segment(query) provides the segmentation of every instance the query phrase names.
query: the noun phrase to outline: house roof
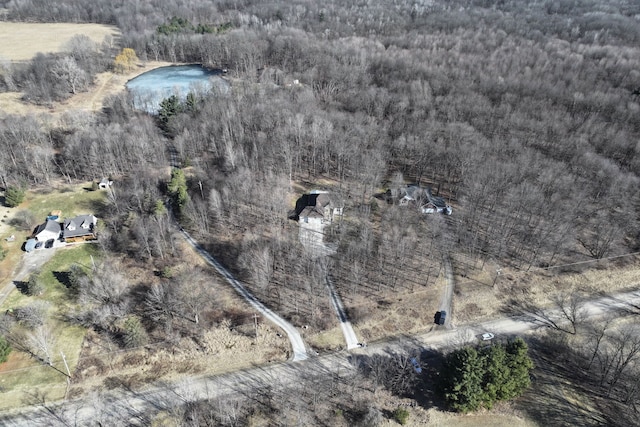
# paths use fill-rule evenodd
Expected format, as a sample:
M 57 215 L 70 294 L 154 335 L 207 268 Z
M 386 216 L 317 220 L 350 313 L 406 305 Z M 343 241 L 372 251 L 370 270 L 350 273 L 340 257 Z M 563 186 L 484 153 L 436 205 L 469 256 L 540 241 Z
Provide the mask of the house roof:
M 75 237 L 89 235 L 94 234 L 94 229 L 97 222 L 97 218 L 92 215 L 80 215 L 73 218 L 65 219 L 63 226 L 63 237 Z
M 327 207 L 339 208 L 344 206 L 343 201 L 336 195 L 327 191 L 317 190 L 313 190 L 308 194 L 304 194 L 297 200 L 295 208 L 295 214 L 290 215 L 289 218 L 298 221 L 301 216 L 312 217 L 316 215 L 318 217 L 323 217 Z
M 46 232 L 55 234 L 59 235 L 60 231 L 61 231 L 61 227 L 60 223 L 59 223 L 54 220 L 48 219 L 46 222 L 38 226 L 35 231 L 34 235 L 36 236 L 42 233 L 42 232 Z
M 430 188 L 426 188 L 426 194 L 429 201 L 430 202 L 436 207 L 441 208 L 446 208 L 447 205 L 445 199 L 441 197 L 433 196 Z
M 319 218 L 323 218 L 324 216 L 323 212 L 319 212 L 317 208 L 317 206 L 309 206 L 305 208 L 304 208 L 299 215 L 301 217 Z

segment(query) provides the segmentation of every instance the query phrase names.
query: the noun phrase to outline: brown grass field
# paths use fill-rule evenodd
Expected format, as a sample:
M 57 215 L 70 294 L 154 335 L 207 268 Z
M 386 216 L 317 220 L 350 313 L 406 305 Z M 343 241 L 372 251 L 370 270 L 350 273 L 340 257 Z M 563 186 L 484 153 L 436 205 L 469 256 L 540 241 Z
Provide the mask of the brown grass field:
M 96 43 L 102 43 L 107 35 L 116 40 L 121 34 L 116 27 L 98 24 L 49 23 L 34 23 L 0 22 L 0 59 L 15 61 L 25 61 L 31 59 L 38 53 L 54 53 L 62 51 L 66 43 L 75 35 L 82 34 L 87 36 Z
M 115 44 L 119 37 L 119 30 L 115 27 L 96 24 L 82 24 L 54 23 L 48 24 L 32 23 L 0 22 L 0 60 L 7 60 L 19 62 L 29 60 L 39 52 L 59 52 L 74 35 L 83 34 L 87 36 L 97 43 L 101 43 L 106 36 L 111 36 Z M 110 72 L 101 73 L 97 75 L 93 85 L 85 92 L 79 93 L 60 103 L 55 103 L 50 106 L 38 106 L 21 101 L 22 94 L 18 92 L 12 92 L 0 93 L 0 114 L 7 114 L 24 115 L 33 114 L 41 116 L 44 122 L 58 122 L 65 113 L 73 114 L 80 111 L 93 112 L 100 110 L 105 97 L 122 91 L 126 82 L 140 74 L 155 68 L 172 64 L 166 62 L 148 62 L 138 64 L 138 67 L 125 74 L 117 74 Z

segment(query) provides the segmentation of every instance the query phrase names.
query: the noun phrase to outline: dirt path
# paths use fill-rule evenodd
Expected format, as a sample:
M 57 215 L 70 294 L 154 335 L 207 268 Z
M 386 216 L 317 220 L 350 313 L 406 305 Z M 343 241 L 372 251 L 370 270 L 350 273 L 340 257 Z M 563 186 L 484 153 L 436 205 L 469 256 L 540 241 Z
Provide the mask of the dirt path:
M 452 268 L 449 256 L 446 254 L 444 261 L 444 267 L 446 279 L 446 285 L 444 289 L 443 296 L 440 305 L 440 311 L 445 310 L 448 314 L 445 320 L 445 327 L 451 327 L 451 320 L 452 316 L 451 309 L 455 282 Z
M 22 115 L 31 114 L 45 114 L 51 117 L 53 121 L 60 120 L 64 113 L 75 111 L 95 112 L 101 110 L 105 97 L 123 92 L 127 81 L 143 73 L 159 67 L 173 65 L 172 63 L 161 61 L 152 61 L 140 65 L 126 74 L 117 74 L 110 72 L 99 73 L 95 79 L 95 84 L 85 92 L 81 92 L 62 102 L 53 104 L 50 108 L 43 106 L 38 106 L 26 103 L 21 100 L 22 93 L 14 92 L 0 93 L 0 109 L 1 113 Z

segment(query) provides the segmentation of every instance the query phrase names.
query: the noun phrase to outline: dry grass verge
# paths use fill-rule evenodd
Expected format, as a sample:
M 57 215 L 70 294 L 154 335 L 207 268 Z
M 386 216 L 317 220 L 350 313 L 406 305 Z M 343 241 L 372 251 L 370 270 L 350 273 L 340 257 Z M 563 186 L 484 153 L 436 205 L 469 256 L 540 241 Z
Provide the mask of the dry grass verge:
M 536 269 L 525 271 L 502 269 L 496 279 L 496 265 L 487 262 L 483 269 L 469 271 L 465 277 L 456 274 L 453 320 L 457 323 L 466 323 L 480 321 L 500 316 L 505 306 L 511 298 L 520 298 L 540 307 L 552 306 L 552 298 L 560 293 L 569 293 L 576 291 L 583 295 L 594 296 L 603 293 L 613 293 L 629 289 L 636 289 L 640 284 L 640 271 L 635 263 L 636 257 L 630 257 L 625 264 L 603 261 L 586 264 L 577 271 L 564 272 L 559 269 L 548 270 Z

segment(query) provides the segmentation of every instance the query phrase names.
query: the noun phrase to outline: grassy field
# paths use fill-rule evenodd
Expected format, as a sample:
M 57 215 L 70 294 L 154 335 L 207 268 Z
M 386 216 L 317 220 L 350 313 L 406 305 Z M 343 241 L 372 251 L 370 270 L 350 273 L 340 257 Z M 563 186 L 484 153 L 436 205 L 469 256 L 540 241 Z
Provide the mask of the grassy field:
M 63 185 L 58 188 L 54 188 L 32 192 L 26 197 L 25 201 L 19 208 L 27 209 L 33 213 L 39 221 L 44 221 L 49 214 L 55 210 L 60 210 L 63 218 L 92 213 L 98 210 L 104 201 L 106 192 L 102 191 L 91 191 L 91 182 L 74 185 Z
M 117 46 L 120 33 L 116 27 L 96 24 L 0 22 L 0 60 L 9 60 L 19 62 L 29 60 L 39 52 L 59 52 L 64 50 L 65 45 L 74 35 L 81 34 L 85 35 L 97 43 L 101 43 L 107 35 L 113 38 L 113 43 Z M 0 93 L 0 114 L 10 114 L 23 115 L 32 114 L 39 115 L 43 121 L 48 121 L 54 123 L 64 114 L 71 111 L 81 111 L 94 112 L 102 109 L 102 100 L 107 96 L 115 94 L 124 90 L 124 84 L 130 79 L 140 74 L 155 68 L 172 64 L 166 62 L 148 62 L 137 67 L 124 74 L 115 74 L 111 72 L 100 73 L 95 78 L 94 85 L 90 87 L 88 91 L 76 94 L 70 98 L 60 103 L 54 103 L 49 106 L 38 106 L 21 102 L 22 93 L 16 92 Z
M 20 405 L 28 392 L 32 391 L 36 388 L 52 399 L 62 398 L 66 391 L 66 370 L 60 352 L 64 353 L 72 373 L 77 363 L 86 329 L 67 323 L 66 316 L 73 308 L 74 302 L 69 298 L 67 289 L 56 277 L 54 273 L 67 271 L 74 262 L 88 267 L 99 256 L 97 246 L 90 244 L 81 244 L 57 249 L 53 252 L 37 251 L 26 258 L 21 246 L 31 231 L 19 230 L 10 225 L 10 219 L 20 211 L 28 211 L 35 220 L 31 228 L 44 221 L 47 215 L 53 210 L 61 210 L 63 218 L 85 213 L 92 213 L 104 202 L 105 192 L 87 190 L 91 183 L 74 185 L 52 185 L 50 188 L 28 191 L 24 201 L 21 205 L 14 209 L 3 208 L 0 226 L 0 236 L 4 248 L 8 249 L 6 258 L 0 264 L 0 272 L 3 279 L 0 284 L 8 295 L 0 307 L 0 312 L 16 309 L 38 300 L 50 303 L 48 312 L 49 324 L 54 335 L 53 367 L 43 366 L 40 362 L 24 353 L 13 351 L 8 361 L 0 366 L 0 387 L 4 395 L 0 402 L 0 409 Z M 12 280 L 25 280 L 30 273 L 29 263 L 33 263 L 41 255 L 50 255 L 51 259 L 34 272 L 45 289 L 41 296 L 27 296 L 18 291 Z M 3 239 L 11 235 L 16 237 L 14 242 L 7 242 Z M 24 277 L 16 277 L 19 271 L 27 275 Z
M 0 384 L 4 395 L 0 402 L 0 409 L 12 407 L 21 404 L 26 394 L 35 388 L 47 395 L 49 399 L 58 399 L 63 397 L 66 390 L 66 368 L 62 359 L 62 353 L 66 357 L 71 373 L 77 364 L 86 329 L 70 324 L 66 321 L 67 314 L 73 310 L 74 305 L 64 285 L 56 278 L 54 273 L 68 271 L 71 265 L 77 263 L 84 266 L 91 265 L 91 257 L 98 257 L 98 252 L 95 245 L 86 244 L 56 249 L 55 256 L 36 274 L 44 287 L 44 293 L 39 296 L 28 296 L 14 290 L 0 307 L 1 312 L 11 311 L 37 301 L 45 301 L 50 304 L 48 312 L 48 323 L 54 335 L 53 358 L 53 367 L 45 366 L 37 360 L 20 351 L 13 351 L 7 363 L 0 365 Z
M 98 24 L 50 23 L 31 23 L 9 22 L 0 22 L 0 58 L 15 61 L 23 61 L 31 59 L 38 53 L 53 53 L 64 51 L 65 45 L 73 36 L 80 34 L 87 36 L 96 43 L 102 43 L 107 35 L 117 40 L 120 33 L 116 27 Z

